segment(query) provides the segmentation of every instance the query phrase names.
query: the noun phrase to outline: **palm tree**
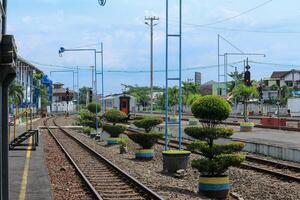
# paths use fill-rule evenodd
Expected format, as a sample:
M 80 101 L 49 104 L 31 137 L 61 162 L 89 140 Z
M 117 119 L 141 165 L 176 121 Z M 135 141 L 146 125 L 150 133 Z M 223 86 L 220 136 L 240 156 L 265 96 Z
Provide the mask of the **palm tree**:
M 14 104 L 16 107 L 17 109 L 18 107 L 18 106 L 22 101 L 23 96 L 24 96 L 23 92 L 24 90 L 23 86 L 18 83 L 18 82 L 14 80 L 10 85 L 9 88 L 9 94 L 8 92 L 9 96 L 10 102 Z

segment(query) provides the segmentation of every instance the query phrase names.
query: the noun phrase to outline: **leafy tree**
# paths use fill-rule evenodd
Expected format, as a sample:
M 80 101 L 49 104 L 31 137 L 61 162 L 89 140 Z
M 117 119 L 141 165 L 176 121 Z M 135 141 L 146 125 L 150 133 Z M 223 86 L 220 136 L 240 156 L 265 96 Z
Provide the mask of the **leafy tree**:
M 183 97 L 183 105 L 185 106 L 189 106 L 191 102 L 191 97 L 192 99 L 194 95 L 199 94 L 199 86 L 193 82 L 184 82 L 182 83 Z
M 137 106 L 139 111 L 141 106 L 144 108 L 150 105 L 150 88 L 145 86 L 144 87 L 136 85 L 133 86 L 131 85 L 122 84 L 123 88 L 124 86 L 125 93 L 133 96 L 136 98 Z M 165 91 L 161 88 L 156 86 L 153 87 L 153 92 L 161 92 Z
M 258 92 L 256 86 L 254 85 L 249 87 L 247 86 L 243 83 L 241 83 L 234 88 L 233 93 L 234 98 L 238 100 L 236 101 L 240 101 L 243 102 L 244 106 L 244 119 L 246 123 L 248 120 L 248 103 L 250 98 L 253 97 L 258 96 Z
M 91 88 L 89 87 L 83 87 L 79 89 L 79 104 L 82 105 L 86 105 L 87 96 L 87 92 L 91 90 Z
M 24 87 L 21 85 L 15 80 L 10 84 L 9 89 L 9 102 L 14 104 L 16 107 L 17 109 L 19 105 L 22 101 L 22 99 L 24 95 L 23 90 L 24 92 Z
M 238 85 L 243 82 L 244 77 L 244 73 L 242 71 L 241 73 L 237 72 L 231 72 L 227 75 L 233 79 L 233 80 L 228 83 L 228 91 L 230 92 L 234 91 L 233 90 L 236 86 L 237 85 Z

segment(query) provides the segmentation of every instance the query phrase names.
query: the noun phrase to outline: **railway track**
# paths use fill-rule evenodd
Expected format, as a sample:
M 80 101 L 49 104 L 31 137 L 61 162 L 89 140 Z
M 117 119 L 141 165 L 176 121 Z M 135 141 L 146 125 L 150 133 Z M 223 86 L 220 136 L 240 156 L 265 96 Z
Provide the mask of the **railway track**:
M 148 200 L 162 200 L 163 198 L 158 195 L 134 178 L 129 175 L 112 163 L 83 143 L 69 134 L 66 130 L 60 128 L 60 129 L 54 131 L 47 129 L 56 142 L 61 148 L 74 166 L 82 178 L 92 191 L 96 199 L 103 200 L 140 200 L 144 199 Z M 52 123 L 57 126 L 55 119 L 52 118 Z M 47 121 L 45 121 L 45 126 L 48 126 Z
M 286 164 L 257 157 L 247 155 L 245 160 L 241 165 L 242 169 L 243 168 L 249 169 L 265 173 L 271 175 L 275 176 L 278 178 L 287 180 L 296 181 L 300 183 L 300 167 L 293 165 Z M 169 147 L 176 148 L 178 148 L 178 141 L 171 139 L 169 141 Z M 183 142 L 184 149 L 187 149 L 188 142 Z M 140 131 L 131 128 L 127 131 L 138 132 Z M 164 145 L 164 141 L 159 139 L 158 144 L 163 145 Z M 196 154 L 198 153 L 196 152 L 192 152 Z

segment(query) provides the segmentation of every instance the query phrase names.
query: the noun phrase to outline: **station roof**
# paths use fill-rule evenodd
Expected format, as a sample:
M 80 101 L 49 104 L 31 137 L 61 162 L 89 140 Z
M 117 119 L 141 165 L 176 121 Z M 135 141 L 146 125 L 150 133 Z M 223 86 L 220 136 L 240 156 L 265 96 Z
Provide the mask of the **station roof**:
M 19 55 L 17 55 L 17 61 L 22 62 L 20 63 L 24 63 L 23 64 L 28 66 L 34 70 L 38 71 L 39 72 L 43 72 L 41 70 L 36 67 L 36 66 L 25 59 Z

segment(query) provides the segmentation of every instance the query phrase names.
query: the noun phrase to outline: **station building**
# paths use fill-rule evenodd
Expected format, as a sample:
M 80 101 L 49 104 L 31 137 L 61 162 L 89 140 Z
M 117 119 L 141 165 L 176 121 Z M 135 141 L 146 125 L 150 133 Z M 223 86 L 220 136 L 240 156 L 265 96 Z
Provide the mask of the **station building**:
M 33 77 L 34 73 L 41 73 L 41 71 L 35 66 L 21 57 L 22 56 L 18 56 L 16 62 L 16 80 L 19 84 L 23 86 L 24 90 L 23 93 L 24 95 L 20 106 L 18 106 L 18 112 L 22 112 L 24 109 L 29 108 L 33 109 L 33 113 L 38 114 L 38 110 L 41 108 L 39 90 L 40 82 L 36 81 L 35 82 Z M 13 107 L 14 113 L 16 112 L 15 110 L 16 106 L 14 104 Z
M 67 88 L 63 88 L 64 84 L 63 84 L 59 82 L 55 82 L 57 83 L 53 83 L 53 89 L 52 108 L 52 112 L 63 112 L 67 111 L 71 112 L 76 111 L 76 100 L 75 98 L 77 94 L 74 90 L 69 90 L 69 101 L 67 104 L 67 96 L 66 94 Z

